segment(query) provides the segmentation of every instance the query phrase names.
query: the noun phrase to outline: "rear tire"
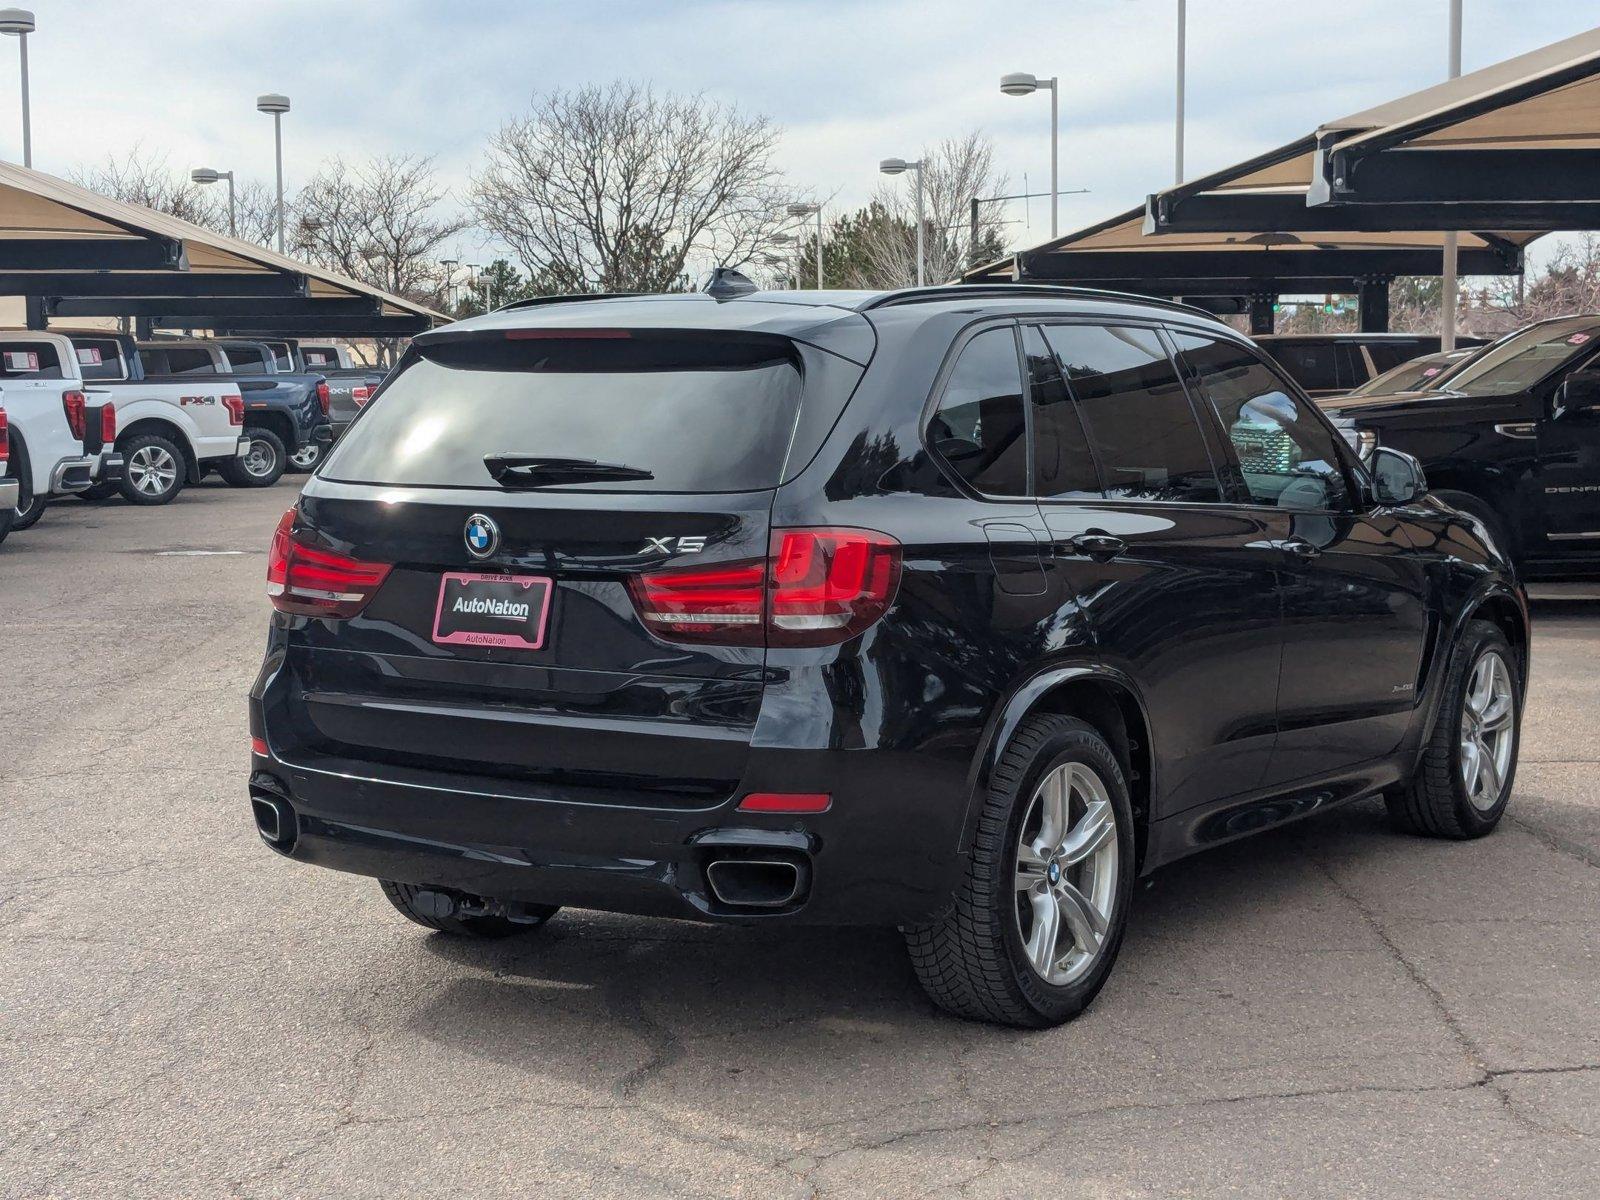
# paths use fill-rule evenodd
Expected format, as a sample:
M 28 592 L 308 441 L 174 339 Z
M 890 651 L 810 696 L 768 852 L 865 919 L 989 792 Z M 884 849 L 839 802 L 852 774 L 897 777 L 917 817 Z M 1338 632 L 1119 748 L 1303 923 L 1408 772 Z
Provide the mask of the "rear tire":
M 94 504 L 103 503 L 119 493 L 118 485 L 101 481 L 93 484 L 89 489 L 75 494 L 76 498 L 84 502 Z
M 3 544 L 13 525 L 14 517 L 14 510 L 10 509 L 6 509 L 0 512 L 0 544 Z
M 118 447 L 125 460 L 124 476 L 117 486 L 124 499 L 136 506 L 160 506 L 171 502 L 184 488 L 186 481 L 186 461 L 180 448 L 170 439 L 159 434 L 143 433 L 129 438 Z
M 288 458 L 283 442 L 276 433 L 264 428 L 247 429 L 246 436 L 251 444 L 245 456 L 229 458 L 220 465 L 219 472 L 227 483 L 234 487 L 258 488 L 271 486 L 277 482 L 287 468 Z
M 498 939 L 526 933 L 543 925 L 560 909 L 557 905 L 522 905 L 521 909 L 528 919 L 516 921 L 496 916 L 481 916 L 462 918 L 440 918 L 420 910 L 415 904 L 416 894 L 428 890 L 414 885 L 380 879 L 382 891 L 396 909 L 410 920 L 427 928 L 452 935 L 484 939 Z
M 309 473 L 314 471 L 324 456 L 324 448 L 321 443 L 310 442 L 288 456 L 286 472 L 299 473 Z
M 1392 823 L 1403 832 L 1461 840 L 1485 836 L 1497 826 L 1510 799 L 1520 743 L 1521 683 L 1515 655 L 1501 630 L 1490 622 L 1477 620 L 1468 623 L 1451 657 L 1436 725 L 1413 778 L 1403 787 L 1384 796 Z
M 36 493 L 33 486 L 31 465 L 25 445 L 13 435 L 11 442 L 10 470 L 14 472 L 19 484 L 19 495 L 10 526 L 11 532 L 19 532 L 32 527 L 42 518 L 47 498 Z
M 951 910 L 940 922 L 904 931 L 913 966 L 928 996 L 940 1007 L 961 1017 L 1027 1028 L 1044 1028 L 1072 1019 L 1088 1005 L 1110 975 L 1126 927 L 1135 867 L 1132 810 L 1122 769 L 1107 742 L 1091 725 L 1071 717 L 1041 714 L 1023 723 L 997 764 L 983 806 L 965 874 Z

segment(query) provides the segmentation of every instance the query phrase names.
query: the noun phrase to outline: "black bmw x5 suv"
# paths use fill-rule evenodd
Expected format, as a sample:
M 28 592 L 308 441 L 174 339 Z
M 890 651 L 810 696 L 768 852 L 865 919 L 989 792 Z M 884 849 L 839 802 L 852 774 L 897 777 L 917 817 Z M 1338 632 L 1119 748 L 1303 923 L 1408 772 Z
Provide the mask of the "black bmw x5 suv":
M 1464 839 L 1493 829 L 1512 790 L 1529 646 L 1525 594 L 1473 522 L 1428 497 L 1415 461 L 1385 449 L 1365 468 L 1313 404 L 1246 340 L 1199 311 L 1130 296 L 1038 287 L 933 288 L 893 293 L 759 293 L 724 278 L 704 295 L 575 298 L 524 304 L 421 335 L 282 520 L 272 543 L 268 586 L 276 612 L 251 703 L 251 800 L 264 839 L 288 857 L 375 877 L 401 913 L 437 931 L 495 938 L 538 926 L 562 905 L 718 921 L 899 925 L 932 999 L 963 1016 L 1032 1027 L 1059 1022 L 1080 1011 L 1106 980 L 1123 937 L 1135 878 L 1190 852 L 1379 793 L 1402 829 Z

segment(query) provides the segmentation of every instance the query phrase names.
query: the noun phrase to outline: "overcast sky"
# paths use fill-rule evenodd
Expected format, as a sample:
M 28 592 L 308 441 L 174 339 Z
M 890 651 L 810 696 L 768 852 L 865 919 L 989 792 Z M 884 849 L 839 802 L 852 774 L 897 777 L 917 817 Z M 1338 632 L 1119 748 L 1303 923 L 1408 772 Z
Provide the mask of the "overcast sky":
M 281 90 L 294 102 L 285 122 L 286 172 L 291 190 L 329 156 L 412 151 L 435 156 L 445 181 L 463 194 L 488 134 L 538 92 L 626 76 L 677 91 L 700 91 L 772 118 L 786 130 L 779 161 L 799 192 L 860 205 L 879 182 L 875 163 L 977 126 L 992 134 L 1015 191 L 1048 187 L 1048 101 L 1043 95 L 1019 99 L 999 94 L 998 75 L 1018 70 L 1062 78 L 1062 187 L 1090 190 L 1062 200 L 1063 232 L 1131 206 L 1172 179 L 1175 0 L 1055 0 L 1051 3 L 997 3 L 990 0 L 737 0 L 726 2 L 315 0 L 212 1 L 34 0 L 39 30 L 30 37 L 35 166 L 56 175 L 124 153 L 135 142 L 179 168 L 208 165 L 271 181 L 271 120 L 253 110 L 256 94 Z M 1190 0 L 1187 169 L 1194 176 L 1299 136 L 1321 122 L 1435 83 L 1444 76 L 1447 0 Z M 1600 25 L 1600 0 L 1466 0 L 1463 64 L 1467 71 Z M 15 48 L 8 38 L 0 47 L 0 155 L 20 160 Z M 1048 236 L 1048 213 L 1038 200 L 1029 215 L 1016 205 L 1011 240 L 1024 246 Z

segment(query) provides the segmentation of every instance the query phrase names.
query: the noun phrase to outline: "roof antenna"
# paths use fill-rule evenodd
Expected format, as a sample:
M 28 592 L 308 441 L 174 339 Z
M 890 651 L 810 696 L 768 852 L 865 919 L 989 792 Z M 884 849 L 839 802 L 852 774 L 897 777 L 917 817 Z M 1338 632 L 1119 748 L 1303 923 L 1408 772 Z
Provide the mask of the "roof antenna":
M 759 290 L 758 286 L 740 271 L 727 267 L 718 267 L 713 269 L 702 291 L 719 302 L 752 294 Z

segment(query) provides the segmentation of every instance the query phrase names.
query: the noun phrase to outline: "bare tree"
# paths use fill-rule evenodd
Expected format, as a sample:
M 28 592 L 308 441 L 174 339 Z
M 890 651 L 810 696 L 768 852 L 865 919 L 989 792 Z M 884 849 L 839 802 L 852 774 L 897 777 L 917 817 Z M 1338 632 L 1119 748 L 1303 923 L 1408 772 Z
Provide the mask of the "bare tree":
M 326 165 L 297 193 L 292 243 L 296 250 L 325 267 L 410 300 L 436 308 L 445 306 L 446 273 L 439 260 L 442 245 L 468 226 L 463 215 L 443 209 L 448 193 L 436 183 L 432 158 L 411 155 L 380 156 L 353 167 L 336 158 Z M 380 342 L 380 359 L 386 359 L 394 347 Z
M 530 278 L 555 291 L 662 291 L 680 288 L 691 265 L 742 265 L 771 247 L 770 236 L 785 224 L 779 175 L 771 160 L 780 132 L 765 116 L 749 117 L 703 96 L 658 95 L 642 84 L 619 82 L 539 98 L 526 115 L 509 119 L 491 138 L 483 168 L 473 181 L 472 205 L 478 224 L 515 253 Z
M 219 215 L 223 232 L 228 226 L 225 194 L 221 204 L 185 173 L 170 167 L 165 155 L 147 155 L 137 143 L 122 160 L 110 155 L 100 167 L 74 168 L 68 175 L 71 181 L 98 194 L 165 213 L 210 228 L 216 228 Z
M 1008 178 L 995 170 L 993 141 L 977 129 L 963 136 L 951 138 L 923 151 L 924 231 L 927 281 L 937 283 L 955 279 L 977 258 L 994 257 L 1002 247 L 1000 212 L 991 206 L 980 205 L 976 249 L 971 224 L 971 200 L 1001 194 L 1007 189 Z M 916 179 L 909 175 L 899 182 L 881 184 L 872 205 L 881 211 L 880 217 L 865 224 L 865 285 L 883 287 L 911 286 L 916 282 Z

